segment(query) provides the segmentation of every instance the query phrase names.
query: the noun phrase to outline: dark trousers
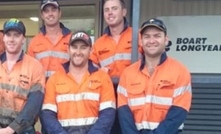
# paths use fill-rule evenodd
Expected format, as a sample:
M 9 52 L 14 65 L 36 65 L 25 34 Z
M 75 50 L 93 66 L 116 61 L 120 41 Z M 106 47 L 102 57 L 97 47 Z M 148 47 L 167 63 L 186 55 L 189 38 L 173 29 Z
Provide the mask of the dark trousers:
M 112 126 L 110 134 L 122 134 L 119 122 L 118 113 L 117 111 L 116 113 L 115 120 L 113 126 Z M 116 100 L 117 100 L 117 90 L 118 84 L 113 84 L 114 87 Z

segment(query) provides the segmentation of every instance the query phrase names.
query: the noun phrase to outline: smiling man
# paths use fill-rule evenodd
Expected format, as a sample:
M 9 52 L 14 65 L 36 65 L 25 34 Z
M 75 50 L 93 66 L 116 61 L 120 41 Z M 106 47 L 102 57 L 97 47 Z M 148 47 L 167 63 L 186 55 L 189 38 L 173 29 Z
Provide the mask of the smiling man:
M 0 118 L 0 134 L 35 134 L 34 124 L 43 102 L 45 80 L 44 71 L 42 66 L 40 62 L 26 54 L 22 51 L 22 46 L 25 42 L 25 36 L 26 30 L 23 22 L 17 19 L 11 19 L 6 21 L 4 25 L 4 34 L 3 39 L 5 46 L 5 51 L 0 56 Z
M 136 62 L 124 70 L 121 77 L 117 92 L 118 92 L 118 114 L 121 127 L 123 134 L 178 134 L 182 130 L 184 121 L 185 120 L 190 108 L 192 95 L 191 86 L 191 79 L 189 71 L 179 62 L 170 57 L 166 56 L 165 48 L 168 43 L 169 39 L 168 39 L 166 26 L 164 24 L 161 20 L 154 18 L 149 20 L 148 20 L 142 24 L 140 33 L 141 33 L 142 46 L 144 53 L 142 59 Z
M 68 61 L 69 60 L 69 56 L 67 51 L 68 47 L 68 43 L 71 33 L 72 32 L 61 23 L 60 24 L 60 20 L 62 13 L 60 9 L 60 6 L 57 0 L 42 0 L 40 8 L 41 12 L 41 16 L 44 23 L 43 27 L 40 28 L 40 33 L 35 36 L 31 41 L 28 48 L 28 52 L 27 53 L 32 56 L 39 60 L 42 64 L 45 70 L 45 75 L 47 79 L 56 71 L 61 69 L 62 67 L 61 63 L 62 64 Z
M 69 51 L 70 61 L 64 64 L 63 65 L 63 71 L 59 71 L 50 77 L 47 82 L 44 102 L 40 116 L 43 125 L 46 129 L 49 134 L 109 134 L 109 133 L 114 121 L 116 104 L 115 103 L 115 97 L 112 83 L 110 78 L 107 73 L 97 68 L 93 65 L 91 60 L 88 59 L 91 50 L 92 44 L 90 37 L 85 31 L 80 31 L 73 34 L 70 39 L 68 51 Z
M 95 41 L 92 52 L 90 56 L 90 58 L 95 64 L 99 66 L 108 73 L 111 77 L 115 78 L 119 78 L 124 69 L 131 64 L 131 59 L 132 45 L 138 45 L 136 44 L 132 44 L 132 27 L 131 27 L 126 19 L 127 9 L 126 10 L 126 5 L 124 0 L 104 0 L 103 9 L 103 13 L 104 19 L 107 25 L 102 36 Z M 111 134 L 121 134 L 120 130 L 119 123 L 116 116 L 116 119 L 114 125 L 112 129 Z M 140 40 L 139 41 L 138 50 L 140 53 L 142 52 Z M 114 88 L 116 94 L 116 92 L 118 83 L 114 83 Z

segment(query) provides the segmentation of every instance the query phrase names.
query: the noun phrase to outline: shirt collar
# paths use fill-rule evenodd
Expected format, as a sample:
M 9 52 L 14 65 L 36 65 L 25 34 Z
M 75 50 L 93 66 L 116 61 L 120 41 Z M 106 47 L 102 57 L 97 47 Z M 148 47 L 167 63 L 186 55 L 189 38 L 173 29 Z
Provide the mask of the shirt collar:
M 60 24 L 60 28 L 62 29 L 62 33 L 64 37 L 65 36 L 69 34 L 70 32 L 71 34 L 71 31 L 61 23 Z M 45 35 L 46 35 L 46 28 L 44 24 L 40 29 L 41 32 Z
M 166 52 L 163 52 L 161 56 L 160 61 L 158 65 L 158 66 L 162 64 L 162 62 L 163 64 L 166 59 L 167 59 L 167 55 Z M 143 70 L 145 66 L 145 57 L 143 53 L 141 60 L 140 70 Z
M 129 24 L 125 17 L 124 18 L 124 27 L 121 33 L 123 33 L 129 26 Z M 109 26 L 105 28 L 104 33 L 104 34 L 108 34 L 106 35 L 111 36 L 111 34 Z
M 3 52 L 0 56 L 0 59 L 1 63 L 5 62 L 7 60 L 6 53 L 5 51 L 4 54 Z M 20 54 L 18 59 L 17 62 L 21 61 L 23 59 L 24 55 L 23 49 L 21 53 L 22 54 Z
M 94 66 L 91 60 L 89 60 L 88 63 L 88 70 L 91 75 L 93 72 L 99 71 L 98 70 L 98 68 Z M 66 73 L 70 72 L 69 71 L 69 69 L 70 61 L 67 62 L 63 64 L 63 68 L 64 68 Z

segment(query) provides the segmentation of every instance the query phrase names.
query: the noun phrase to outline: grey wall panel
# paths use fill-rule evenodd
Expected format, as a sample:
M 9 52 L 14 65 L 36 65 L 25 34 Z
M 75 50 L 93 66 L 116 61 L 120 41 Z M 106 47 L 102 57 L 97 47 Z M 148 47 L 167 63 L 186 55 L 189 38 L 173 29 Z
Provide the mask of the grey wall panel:
M 196 15 L 221 15 L 221 7 L 220 9 L 221 1 L 219 0 L 141 0 L 141 6 L 140 10 L 141 10 L 140 24 L 147 19 L 154 17 L 161 16 L 184 16 L 189 15 L 187 16 Z
M 184 131 L 180 134 L 220 134 L 221 132 L 221 75 L 219 74 L 192 74 L 192 90 L 193 94 L 192 105 L 190 111 L 184 124 Z

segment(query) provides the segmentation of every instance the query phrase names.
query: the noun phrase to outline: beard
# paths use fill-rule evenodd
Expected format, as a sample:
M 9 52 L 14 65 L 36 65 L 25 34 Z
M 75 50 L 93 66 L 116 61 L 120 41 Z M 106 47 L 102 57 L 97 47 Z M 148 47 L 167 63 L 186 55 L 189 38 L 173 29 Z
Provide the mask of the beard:
M 89 60 L 84 60 L 80 62 L 77 62 L 73 60 L 71 60 L 71 65 L 72 63 L 73 67 L 81 68 L 87 65 L 88 61 Z

